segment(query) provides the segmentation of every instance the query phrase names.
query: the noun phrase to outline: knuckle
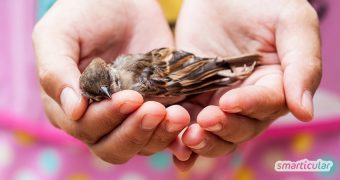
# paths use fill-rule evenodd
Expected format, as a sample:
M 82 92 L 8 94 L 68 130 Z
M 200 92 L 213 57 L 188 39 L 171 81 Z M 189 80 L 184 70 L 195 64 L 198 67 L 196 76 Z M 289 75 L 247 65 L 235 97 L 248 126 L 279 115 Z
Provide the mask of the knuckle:
M 39 72 L 39 79 L 40 83 L 43 87 L 45 90 L 48 86 L 50 81 L 51 81 L 56 78 L 56 74 L 57 75 L 54 71 L 49 68 L 45 67 L 40 67 Z
M 321 59 L 319 62 L 318 60 L 314 68 L 317 75 L 318 76 L 320 76 L 321 78 L 322 74 L 322 70 Z
M 241 132 L 242 130 L 241 126 L 232 126 L 234 128 L 227 128 L 231 126 L 227 126 L 220 132 L 220 137 L 225 140 L 228 141 L 234 142 L 238 140 L 240 136 L 237 136 L 242 133 L 244 132 Z
M 151 142 L 157 143 L 157 146 L 163 148 L 161 147 L 166 147 L 170 144 L 172 139 L 168 136 L 164 134 L 166 133 L 159 134 L 161 133 L 156 133 L 153 135 L 153 139 L 155 139 Z M 175 138 L 174 136 L 173 141 Z
M 143 155 L 148 156 L 161 151 L 165 149 L 165 148 L 169 146 L 170 142 L 171 141 L 161 142 L 160 142 L 155 139 L 156 140 L 154 140 L 147 145 L 141 152 L 138 153 L 141 155 Z
M 322 69 L 322 65 L 321 56 L 320 54 L 319 57 L 316 57 L 312 60 L 307 63 L 306 63 L 305 67 L 305 71 L 310 75 L 309 82 L 310 80 L 310 85 L 309 90 L 313 91 L 311 92 L 313 93 L 319 85 L 321 81 L 323 73 Z
M 313 75 L 313 77 L 320 77 L 318 78 L 314 78 L 317 79 L 319 81 L 321 80 L 322 74 L 323 73 L 322 70 L 322 62 L 321 57 L 316 57 L 316 60 L 313 61 L 313 63 L 310 68 L 312 73 L 313 72 L 314 72 Z
M 198 150 L 199 152 L 199 154 L 201 154 L 206 157 L 212 157 L 210 158 L 216 157 L 216 154 L 214 153 L 210 153 L 213 152 L 214 152 L 214 148 L 215 148 L 214 144 L 210 142 L 211 143 L 207 142 L 206 146 L 202 149 Z
M 213 141 L 207 142 L 207 145 L 202 149 L 197 151 L 197 153 L 203 156 L 211 158 L 217 157 L 230 154 L 231 153 L 236 150 L 237 145 L 234 143 L 227 142 L 223 142 L 223 144 Z
M 233 126 L 230 128 L 223 130 L 223 132 L 220 137 L 226 141 L 238 144 L 248 140 L 249 139 L 253 137 L 254 137 L 254 131 L 255 131 L 253 127 L 255 126 L 256 128 L 256 124 L 259 123 L 261 123 L 256 120 L 252 119 L 239 119 L 239 120 L 241 124 L 239 125 Z M 227 126 L 230 127 L 231 127 L 231 126 Z
M 130 134 L 129 133 L 124 136 L 126 136 L 125 139 L 127 143 L 128 144 L 132 145 L 134 147 L 140 147 L 144 145 L 145 145 L 146 142 L 145 137 L 144 135 L 140 135 Z
M 233 144 L 229 144 L 225 145 L 225 147 L 221 149 L 218 149 L 216 154 L 215 157 L 223 156 L 226 155 L 230 154 L 236 150 L 237 146 L 235 143 L 231 143 Z
M 320 74 L 322 73 L 322 64 L 321 55 L 318 55 L 318 57 L 313 57 L 313 59 L 312 59 L 306 63 L 305 62 L 305 66 L 306 70 Z
M 48 71 L 44 69 L 40 69 L 39 72 L 38 77 L 39 75 L 39 80 L 41 85 L 43 85 L 44 82 L 48 79 L 49 79 L 50 76 L 51 78 L 51 73 Z
M 288 113 L 289 112 L 287 107 L 285 106 L 286 107 L 282 108 L 276 110 L 271 113 L 269 113 L 263 122 L 267 121 L 271 121 L 269 122 L 273 121 L 278 118 Z
M 220 137 L 225 140 L 230 141 L 234 141 L 233 135 L 235 131 L 236 130 L 232 130 L 226 129 L 222 131 L 219 133 L 219 135 Z M 237 128 L 238 130 L 238 127 L 234 127 Z
M 57 105 L 55 101 L 53 101 L 43 90 L 40 95 L 41 95 L 42 104 L 44 109 L 44 111 L 50 123 L 55 127 L 59 129 L 61 128 L 58 122 L 62 121 L 60 120 L 62 119 L 66 119 L 66 116 L 62 113 L 56 113 L 58 116 L 55 115 L 56 110 L 57 111 L 61 112 L 61 109 L 56 109 L 57 106 L 58 108 L 58 103 Z
M 59 97 L 60 90 L 58 86 L 61 81 L 60 76 L 59 69 L 55 67 L 50 67 L 47 65 L 43 65 L 41 64 L 39 68 L 38 76 L 39 78 L 39 82 L 43 90 L 51 97 L 56 100 L 55 98 Z
M 89 145 L 94 144 L 98 141 L 98 138 L 93 136 L 92 133 L 90 133 L 83 128 L 77 124 L 74 124 L 70 127 L 65 129 L 70 135 L 76 138 Z

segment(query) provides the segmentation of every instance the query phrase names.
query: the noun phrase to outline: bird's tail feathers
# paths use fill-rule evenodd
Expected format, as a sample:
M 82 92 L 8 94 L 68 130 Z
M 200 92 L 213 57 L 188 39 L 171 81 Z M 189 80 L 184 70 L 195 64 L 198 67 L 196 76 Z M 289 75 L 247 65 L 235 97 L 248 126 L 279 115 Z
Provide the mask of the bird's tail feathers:
M 171 74 L 172 75 L 168 76 L 174 80 L 168 84 L 169 92 L 178 92 L 181 94 L 196 94 L 217 89 L 222 87 L 233 86 L 238 83 L 243 79 L 249 76 L 253 72 L 256 65 L 259 61 L 261 57 L 256 54 L 249 54 L 235 57 L 223 58 L 202 58 Z M 175 91 L 170 89 L 175 89 L 180 88 Z M 189 69 L 192 71 L 188 73 Z

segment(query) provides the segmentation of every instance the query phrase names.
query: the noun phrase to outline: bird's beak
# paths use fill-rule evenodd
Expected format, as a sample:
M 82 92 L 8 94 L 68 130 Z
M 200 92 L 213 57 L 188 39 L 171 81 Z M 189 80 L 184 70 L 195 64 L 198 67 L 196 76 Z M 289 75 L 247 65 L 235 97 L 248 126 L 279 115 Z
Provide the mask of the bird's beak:
M 105 94 L 107 97 L 111 98 L 111 96 L 109 92 L 107 87 L 103 86 L 102 85 L 101 89 Z

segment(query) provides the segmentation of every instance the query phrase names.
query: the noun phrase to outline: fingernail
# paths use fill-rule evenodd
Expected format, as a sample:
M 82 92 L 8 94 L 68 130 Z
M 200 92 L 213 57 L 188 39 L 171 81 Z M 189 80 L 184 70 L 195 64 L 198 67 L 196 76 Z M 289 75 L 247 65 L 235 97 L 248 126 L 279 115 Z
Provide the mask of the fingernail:
M 67 116 L 68 117 L 71 119 L 75 108 L 79 103 L 80 99 L 73 89 L 69 87 L 67 87 L 63 89 L 61 94 L 60 97 L 61 104 L 62 108 Z
M 146 115 L 142 120 L 142 128 L 146 130 L 150 130 L 156 128 L 160 121 L 161 120 L 160 116 L 150 115 Z
M 199 150 L 197 149 L 201 149 L 206 146 L 207 143 L 205 139 L 197 145 L 193 146 L 191 146 L 191 148 L 195 149 Z
M 187 153 L 182 155 L 176 155 L 177 159 L 181 161 L 187 161 L 190 157 L 192 153 L 193 152 L 189 149 Z
M 218 123 L 219 124 L 216 124 L 210 127 L 205 128 L 206 130 L 216 132 L 221 130 L 222 129 L 222 125 Z
M 243 110 L 239 107 L 235 107 L 228 109 L 224 108 L 223 111 L 231 113 L 238 113 L 242 111 Z
M 313 116 L 313 101 L 311 92 L 306 90 L 303 94 L 302 101 L 302 106 L 304 107 L 305 111 L 307 111 L 311 116 L 312 118 Z
M 136 103 L 129 102 L 125 102 L 120 106 L 119 111 L 120 113 L 125 114 L 129 114 L 136 110 L 138 108 L 138 104 Z
M 167 122 L 166 126 L 166 130 L 171 133 L 171 132 L 175 132 L 179 131 L 183 129 L 183 125 L 179 124 L 178 124 Z
M 187 161 L 190 157 L 193 152 L 187 147 L 187 153 L 185 154 L 183 154 L 183 156 L 177 158 L 182 161 Z

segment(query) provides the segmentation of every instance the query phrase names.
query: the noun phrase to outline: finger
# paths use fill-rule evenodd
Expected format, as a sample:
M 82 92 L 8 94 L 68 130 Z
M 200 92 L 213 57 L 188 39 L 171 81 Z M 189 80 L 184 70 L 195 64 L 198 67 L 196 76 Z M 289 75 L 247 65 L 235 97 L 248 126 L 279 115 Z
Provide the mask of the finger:
M 134 91 L 130 90 L 125 90 L 112 94 L 111 99 L 91 104 L 84 115 L 80 120 L 76 121 L 70 121 L 67 119 L 57 119 L 56 121 L 57 125 L 73 136 L 87 144 L 94 144 L 105 135 L 112 131 L 131 113 L 138 109 L 143 103 L 143 97 L 138 93 Z
M 170 144 L 169 148 L 171 152 L 178 160 L 183 161 L 187 161 L 190 157 L 192 153 L 191 149 L 184 145 L 181 139 L 182 134 L 180 134 L 176 139 L 175 141 Z M 184 132 L 184 131 L 185 130 L 181 131 Z
M 200 155 L 208 157 L 216 157 L 230 153 L 236 148 L 236 145 L 230 142 L 228 142 L 219 138 L 215 135 L 204 130 L 197 124 L 192 124 L 184 133 L 182 137 L 182 140 L 184 144 L 192 149 L 192 151 L 199 155 Z
M 43 89 L 41 89 L 41 98 L 43 103 L 42 103 L 44 110 L 45 113 L 48 119 L 54 127 L 59 128 L 61 128 L 60 127 L 57 122 L 60 121 L 64 121 L 68 119 L 63 111 L 57 102 L 55 101 L 49 96 L 45 93 Z
M 268 75 L 258 80 L 255 85 L 246 86 L 234 89 L 227 92 L 220 98 L 219 103 L 219 107 L 224 111 L 230 113 L 238 113 L 242 115 L 249 116 L 256 119 L 264 121 L 265 120 L 272 120 L 284 115 L 287 111 L 283 89 L 282 85 L 281 74 L 274 74 L 272 75 Z
M 61 106 L 68 118 L 76 120 L 80 118 L 86 109 L 87 103 L 85 99 L 81 95 L 79 87 L 79 81 L 80 73 L 77 64 L 79 58 L 78 55 L 80 50 L 76 40 L 70 38 L 74 35 L 72 35 L 57 29 L 55 24 L 46 22 L 43 18 L 35 27 L 33 33 L 33 42 L 35 50 L 40 81 L 40 83 L 45 92 Z
M 277 40 L 277 48 L 278 52 L 284 72 L 284 87 L 288 106 L 292 113 L 299 119 L 305 121 L 311 120 L 313 117 L 313 103 L 312 98 L 320 82 L 322 73 L 321 58 L 320 36 L 318 18 L 316 12 L 311 6 L 308 5 L 303 8 L 298 7 L 296 8 L 290 8 L 288 12 L 284 12 L 278 23 L 276 33 L 275 35 Z
M 215 106 L 208 106 L 201 111 L 197 118 L 197 122 L 201 128 L 214 134 L 224 140 L 237 144 L 241 143 L 253 138 L 265 129 L 272 121 L 261 121 L 244 116 L 236 114 L 231 114 L 223 112 L 219 107 Z
M 165 119 L 161 123 L 157 128 L 152 136 L 150 141 L 148 143 L 143 149 L 140 153 L 140 154 L 147 155 L 153 154 L 162 150 L 169 146 L 176 138 L 181 131 L 187 126 L 189 125 L 190 119 L 189 113 L 182 107 L 178 105 L 174 105 L 169 107 L 165 110 L 167 111 Z
M 159 103 L 150 101 L 143 104 L 139 109 L 124 120 L 121 125 L 109 134 L 101 139 L 100 141 L 95 144 L 90 146 L 93 151 L 96 154 L 104 160 L 111 163 L 116 164 L 124 163 L 135 155 L 147 144 L 150 139 L 156 128 L 161 122 L 164 118 L 166 114 L 166 110 L 164 106 Z
M 198 157 L 198 155 L 194 153 L 193 153 L 188 160 L 184 161 L 179 160 L 176 156 L 173 156 L 173 160 L 176 167 L 181 171 L 188 171 L 192 168 L 196 161 Z

